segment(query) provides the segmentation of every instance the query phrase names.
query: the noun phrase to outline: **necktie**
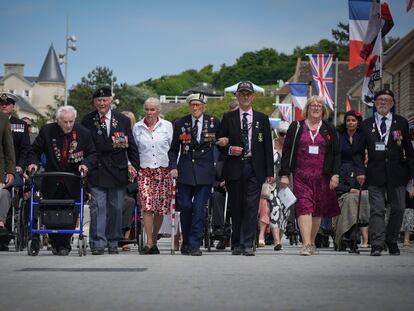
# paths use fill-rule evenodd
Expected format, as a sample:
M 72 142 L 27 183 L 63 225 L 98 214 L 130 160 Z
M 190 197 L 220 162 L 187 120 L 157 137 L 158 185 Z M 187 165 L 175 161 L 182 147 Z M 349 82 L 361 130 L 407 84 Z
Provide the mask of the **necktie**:
M 243 112 L 242 125 L 242 140 L 244 147 L 244 155 L 247 155 L 249 152 L 249 143 L 248 126 L 248 122 L 247 117 L 248 113 L 246 111 L 244 114 Z
M 383 141 L 385 141 L 385 136 L 386 136 L 385 134 L 387 129 L 385 121 L 388 119 L 385 116 L 381 119 L 382 121 L 380 125 L 380 129 L 382 136 L 381 134 L 382 140 Z
M 68 155 L 68 138 L 66 134 L 64 134 L 64 137 L 62 147 L 62 153 L 61 151 L 62 156 L 61 163 L 60 162 L 61 168 L 65 168 L 67 163 Z
M 105 125 L 106 118 L 105 114 L 104 116 L 103 114 L 101 117 L 102 124 L 103 122 Z
M 192 128 L 192 134 L 193 140 L 198 142 L 198 124 L 199 120 L 197 118 L 194 123 L 194 126 Z

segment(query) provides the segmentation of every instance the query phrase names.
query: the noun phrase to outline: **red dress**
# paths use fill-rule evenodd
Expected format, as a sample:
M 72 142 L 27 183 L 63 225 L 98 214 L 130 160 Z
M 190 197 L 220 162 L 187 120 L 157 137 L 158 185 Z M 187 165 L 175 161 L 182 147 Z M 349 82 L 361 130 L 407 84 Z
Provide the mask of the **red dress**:
M 297 199 L 295 206 L 297 216 L 310 214 L 314 217 L 333 217 L 339 215 L 340 211 L 335 190 L 329 189 L 329 185 L 331 176 L 323 175 L 323 166 L 325 157 L 326 141 L 319 132 L 315 139 L 315 143 L 313 143 L 310 135 L 308 126 L 305 121 L 304 128 L 298 146 L 296 169 L 293 180 L 294 193 Z M 319 147 L 319 154 L 309 154 L 309 145 L 314 145 Z

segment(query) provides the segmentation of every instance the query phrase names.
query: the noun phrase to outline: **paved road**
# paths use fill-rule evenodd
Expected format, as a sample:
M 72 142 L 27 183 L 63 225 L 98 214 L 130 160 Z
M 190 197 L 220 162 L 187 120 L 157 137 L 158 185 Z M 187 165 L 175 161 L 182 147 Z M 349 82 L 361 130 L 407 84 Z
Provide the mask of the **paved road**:
M 369 256 L 369 251 L 365 250 L 359 255 L 335 252 L 331 249 L 322 250 L 319 256 L 303 257 L 298 255 L 299 247 L 286 245 L 283 251 L 276 253 L 271 246 L 259 249 L 255 257 L 231 256 L 229 251 L 206 253 L 201 257 L 173 256 L 169 255 L 168 241 L 163 239 L 160 243 L 162 254 L 145 256 L 137 254 L 136 250 L 118 255 L 88 256 L 80 258 L 73 252 L 67 257 L 57 257 L 46 251 L 41 251 L 38 257 L 28 257 L 26 253 L 0 253 L 0 310 L 42 310 L 46 311 L 85 310 L 115 311 L 138 310 L 298 310 L 413 310 L 414 260 L 414 248 L 403 250 L 400 257 L 385 255 L 375 258 Z

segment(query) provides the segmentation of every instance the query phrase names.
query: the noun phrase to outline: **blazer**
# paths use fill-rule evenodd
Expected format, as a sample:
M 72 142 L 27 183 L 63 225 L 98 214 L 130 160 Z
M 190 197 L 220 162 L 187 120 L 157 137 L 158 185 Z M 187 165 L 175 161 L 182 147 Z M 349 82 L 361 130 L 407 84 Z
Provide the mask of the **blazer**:
M 16 161 L 16 166 L 20 166 L 24 170 L 27 164 L 29 151 L 30 151 L 30 138 L 28 128 L 26 122 L 11 115 L 10 120 L 10 127 L 12 132 Z
M 16 166 L 15 161 L 15 157 L 13 145 L 13 141 L 12 134 L 10 128 L 9 119 L 6 114 L 0 111 L 0 183 L 4 182 L 5 173 L 15 174 L 15 168 Z
M 178 119 L 174 124 L 173 137 L 170 149 L 168 153 L 169 161 L 169 169 L 178 169 L 178 177 L 177 181 L 181 183 L 193 186 L 198 185 L 210 185 L 214 183 L 215 179 L 215 170 L 214 155 L 213 151 L 215 147 L 216 134 L 220 126 L 220 121 L 216 118 L 209 115 L 203 114 L 202 132 L 200 136 L 200 142 L 195 141 L 191 137 L 192 120 L 191 114 Z M 177 164 L 178 155 L 179 159 Z
M 398 186 L 406 186 L 408 179 L 414 178 L 414 151 L 409 136 L 409 129 L 407 120 L 397 114 L 393 114 L 388 141 L 384 151 L 375 151 L 376 143 L 380 141 L 380 135 L 377 128 L 374 117 L 370 117 L 362 122 L 361 127 L 363 134 L 363 138 L 359 146 L 358 152 L 354 158 L 355 166 L 355 172 L 356 176 L 362 175 L 366 175 L 368 186 L 383 186 L 388 185 L 393 187 Z M 365 156 L 365 149 L 368 149 L 368 161 L 366 169 L 363 165 Z
M 69 150 L 66 166 L 62 167 L 62 156 L 61 152 L 63 145 L 64 137 L 64 133 L 60 126 L 56 123 L 50 123 L 41 127 L 38 135 L 32 145 L 29 155 L 29 162 L 35 164 L 39 163 L 41 155 L 44 154 L 46 158 L 45 172 L 68 172 L 78 175 L 80 174 L 78 169 L 79 165 L 83 164 L 87 166 L 89 170 L 96 165 L 96 151 L 91 137 L 88 130 L 79 124 L 75 124 L 71 132 L 67 134 Z M 41 191 L 45 198 L 49 198 L 53 197 L 57 188 L 57 185 L 61 178 L 48 177 L 41 181 Z M 72 198 L 79 198 L 80 188 L 79 179 L 65 177 L 63 182 Z
M 139 154 L 132 134 L 131 123 L 128 117 L 113 110 L 111 112 L 110 132 L 108 137 L 106 128 L 103 127 L 98 111 L 96 110 L 84 116 L 81 124 L 88 129 L 94 143 L 97 153 L 97 164 L 88 172 L 88 181 L 91 186 L 108 188 L 126 186 L 128 182 L 128 160 L 135 169 L 139 170 Z
M 263 183 L 267 177 L 274 176 L 273 149 L 270 124 L 268 116 L 262 113 L 253 110 L 251 146 L 250 147 L 252 155 L 252 165 L 255 174 L 260 183 Z M 233 156 L 228 154 L 230 146 L 236 146 L 243 147 L 241 131 L 240 113 L 238 108 L 237 110 L 225 113 L 221 125 L 218 137 L 229 137 L 229 144 L 225 147 L 220 148 L 225 157 L 222 176 L 226 180 L 236 180 L 241 178 L 243 170 L 243 166 L 244 156 Z
M 292 173 L 294 174 L 295 172 L 298 154 L 297 153 L 298 147 L 303 130 L 304 120 L 298 122 L 294 122 L 290 125 L 286 135 L 282 153 L 281 168 L 279 172 L 279 176 L 288 176 Z M 324 119 L 319 132 L 326 141 L 326 150 L 323 168 L 323 175 L 335 175 L 340 173 L 341 157 L 338 137 L 335 128 Z M 299 123 L 299 129 L 297 128 Z

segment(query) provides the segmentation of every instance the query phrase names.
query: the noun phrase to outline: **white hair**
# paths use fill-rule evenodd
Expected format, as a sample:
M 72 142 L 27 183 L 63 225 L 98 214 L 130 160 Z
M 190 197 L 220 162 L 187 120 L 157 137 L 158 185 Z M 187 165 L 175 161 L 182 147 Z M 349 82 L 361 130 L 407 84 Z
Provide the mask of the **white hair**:
M 56 119 L 58 120 L 60 117 L 62 113 L 66 112 L 70 112 L 74 114 L 75 120 L 77 116 L 77 112 L 76 110 L 73 106 L 67 105 L 66 106 L 62 106 L 57 109 L 56 114 Z
M 153 97 L 149 97 L 149 98 L 145 100 L 144 105 L 144 107 L 146 103 L 147 104 L 151 103 L 155 104 L 157 111 L 160 111 L 161 110 L 161 106 L 160 101 L 158 98 Z

